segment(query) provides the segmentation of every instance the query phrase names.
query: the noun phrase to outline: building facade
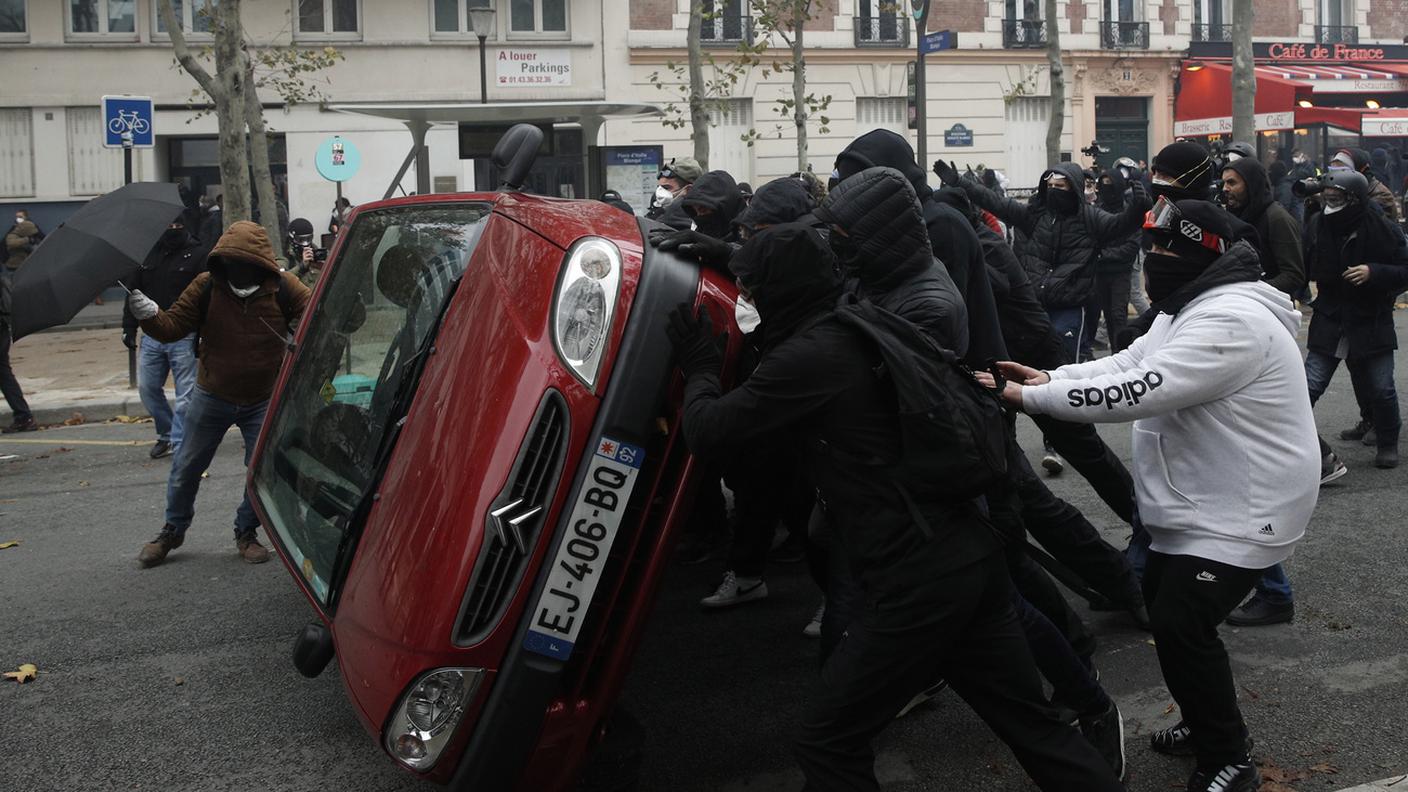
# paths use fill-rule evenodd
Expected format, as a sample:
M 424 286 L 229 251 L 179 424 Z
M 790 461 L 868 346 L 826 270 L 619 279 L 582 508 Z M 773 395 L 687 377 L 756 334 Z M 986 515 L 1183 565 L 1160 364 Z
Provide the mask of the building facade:
M 271 131 L 275 175 L 290 214 L 325 226 L 336 190 L 312 166 L 316 148 L 335 133 L 360 149 L 363 169 L 343 189 L 357 203 L 417 189 L 445 192 L 496 186 L 485 145 L 511 120 L 535 120 L 549 133 L 548 147 L 532 187 L 541 192 L 580 197 L 613 185 L 643 197 L 656 161 L 692 153 L 688 126 L 671 126 L 671 115 L 610 120 L 642 103 L 665 107 L 679 98 L 680 79 L 672 65 L 685 62 L 689 0 L 243 0 L 243 23 L 252 46 L 336 48 L 345 59 L 310 78 L 321 100 L 286 106 L 273 91 L 260 94 Z M 1230 40 L 1230 0 L 1058 0 L 1056 21 L 1042 19 L 1042 0 L 946 0 L 933 3 L 928 29 L 956 31 L 958 47 L 927 55 L 928 157 L 1001 169 L 1016 187 L 1031 186 L 1044 167 L 1049 87 L 1044 44 L 1051 28 L 1060 31 L 1067 82 L 1063 151 L 1079 162 L 1090 162 L 1079 150 L 1096 141 L 1118 154 L 1143 159 L 1174 138 L 1175 98 L 1191 48 Z M 0 203 L 25 205 L 50 227 L 79 204 L 122 183 L 122 152 L 102 147 L 99 102 L 104 94 L 150 95 L 156 102 L 156 147 L 136 153 L 136 179 L 181 181 L 197 192 L 219 194 L 214 120 L 190 77 L 177 67 L 153 0 L 0 0 Z M 909 117 L 917 32 L 902 3 L 888 0 L 817 0 L 805 32 L 808 92 L 830 98 L 825 125 L 813 119 L 804 164 L 824 175 L 845 143 L 871 128 L 890 128 L 915 140 Z M 787 59 L 779 36 L 767 56 L 710 103 L 712 164 L 755 184 L 799 170 L 796 138 L 781 102 L 790 97 L 791 76 L 768 67 L 773 57 Z M 1256 38 L 1264 46 L 1326 43 L 1402 44 L 1408 31 L 1408 0 L 1256 0 Z M 734 56 L 738 43 L 757 36 L 747 0 L 711 0 L 703 34 L 705 52 L 717 63 Z M 210 43 L 207 15 L 215 0 L 176 2 L 193 46 Z M 402 116 L 416 111 L 429 120 L 425 156 L 407 158 L 412 140 Z M 484 7 L 496 11 L 485 41 L 486 73 L 470 14 Z M 1408 107 L 1404 92 L 1387 92 L 1380 102 L 1385 109 Z

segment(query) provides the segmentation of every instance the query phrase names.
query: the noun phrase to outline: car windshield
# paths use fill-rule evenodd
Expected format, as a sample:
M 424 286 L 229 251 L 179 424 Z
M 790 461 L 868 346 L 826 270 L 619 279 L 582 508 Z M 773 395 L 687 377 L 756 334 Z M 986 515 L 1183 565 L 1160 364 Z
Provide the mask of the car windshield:
M 274 530 L 320 603 L 328 603 L 362 511 L 409 404 L 423 360 L 444 310 L 463 273 L 491 208 L 488 204 L 415 205 L 362 213 L 345 233 L 350 234 L 317 304 L 271 424 L 265 450 L 255 470 L 254 487 Z

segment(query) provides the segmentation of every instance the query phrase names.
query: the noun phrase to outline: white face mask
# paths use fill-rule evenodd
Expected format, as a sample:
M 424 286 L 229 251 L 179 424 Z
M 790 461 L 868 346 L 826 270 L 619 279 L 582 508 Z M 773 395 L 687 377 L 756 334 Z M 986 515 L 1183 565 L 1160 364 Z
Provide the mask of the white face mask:
M 755 306 L 749 301 L 740 295 L 735 303 L 735 320 L 741 331 L 746 334 L 756 331 L 761 324 L 761 318 Z
M 230 284 L 230 289 L 237 297 L 246 298 L 255 293 L 260 287 L 256 285 L 245 288 L 237 288 Z
M 1243 159 L 1243 155 L 1235 152 L 1229 152 L 1226 160 L 1230 163 Z
M 24 223 L 28 218 L 21 216 L 17 215 L 15 219 L 16 224 Z
M 1159 176 L 1153 176 L 1151 180 L 1153 185 L 1162 186 L 1175 186 L 1173 182 Z
M 1303 156 L 1297 156 L 1292 159 L 1293 163 L 1298 165 L 1306 163 L 1306 158 Z
M 1349 204 L 1343 203 L 1335 206 L 1331 206 L 1327 202 L 1323 209 L 1323 214 L 1330 215 L 1337 213 L 1345 208 Z
M 655 203 L 660 207 L 667 207 L 673 202 L 675 195 L 666 187 L 660 184 L 657 188 L 654 195 Z

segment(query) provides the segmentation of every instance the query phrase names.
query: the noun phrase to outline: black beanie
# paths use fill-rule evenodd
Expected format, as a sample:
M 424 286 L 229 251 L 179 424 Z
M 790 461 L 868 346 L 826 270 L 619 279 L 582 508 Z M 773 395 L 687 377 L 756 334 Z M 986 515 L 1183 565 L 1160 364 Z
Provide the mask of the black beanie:
M 1151 165 L 1151 171 L 1162 174 L 1170 179 L 1179 181 L 1181 185 L 1177 196 L 1170 195 L 1170 197 L 1200 199 L 1206 196 L 1211 187 L 1213 179 L 1213 164 L 1207 149 L 1200 144 L 1190 141 L 1179 141 L 1164 147 L 1154 158 Z

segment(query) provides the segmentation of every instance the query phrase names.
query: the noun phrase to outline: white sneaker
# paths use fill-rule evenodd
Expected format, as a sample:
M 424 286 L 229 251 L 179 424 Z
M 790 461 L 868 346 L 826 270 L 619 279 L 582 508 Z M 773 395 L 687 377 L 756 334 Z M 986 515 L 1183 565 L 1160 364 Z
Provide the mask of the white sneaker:
M 724 579 L 713 594 L 702 599 L 700 604 L 707 608 L 723 608 L 765 598 L 768 594 L 765 582 L 759 578 L 738 578 L 732 570 L 725 572 Z
M 1055 477 L 1060 475 L 1064 470 L 1065 465 L 1062 457 L 1053 450 L 1047 448 L 1041 461 L 1041 465 L 1047 472 L 1050 477 Z
M 947 680 L 939 680 L 937 683 L 916 695 L 896 714 L 895 719 L 897 720 L 903 717 L 917 707 L 929 701 L 938 695 L 949 686 Z
M 803 634 L 806 638 L 819 639 L 822 633 L 822 626 L 825 610 L 825 600 L 823 600 L 809 623 L 804 627 Z

